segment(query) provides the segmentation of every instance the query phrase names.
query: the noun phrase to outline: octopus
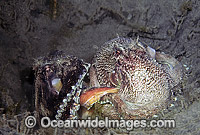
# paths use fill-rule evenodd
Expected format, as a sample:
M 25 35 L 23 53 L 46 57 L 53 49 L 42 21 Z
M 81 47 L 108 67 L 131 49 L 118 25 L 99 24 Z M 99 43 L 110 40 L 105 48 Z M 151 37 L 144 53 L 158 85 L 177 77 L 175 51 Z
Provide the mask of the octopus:
M 150 118 L 155 114 L 167 108 L 174 96 L 174 87 L 180 83 L 182 79 L 182 66 L 176 59 L 169 55 L 162 52 L 159 52 L 147 45 L 141 42 L 137 39 L 134 40 L 129 38 L 118 37 L 107 42 L 101 47 L 94 57 L 92 63 L 87 63 L 80 59 L 74 56 L 66 55 L 62 51 L 57 51 L 48 55 L 49 56 L 37 59 L 33 67 L 35 71 L 35 107 L 39 117 L 46 116 L 57 119 L 72 119 L 83 118 L 95 115 L 117 119 L 121 119 Z M 86 85 L 84 80 L 89 72 L 90 86 Z
M 182 66 L 176 59 L 169 55 L 162 52 L 159 52 L 147 45 L 141 42 L 137 39 L 133 40 L 134 39 L 118 37 L 107 42 L 103 45 L 99 51 L 95 55 L 90 68 L 90 86 L 92 89 L 85 90 L 80 97 L 80 104 L 90 111 L 94 105 L 99 115 L 106 116 L 110 118 L 117 119 L 123 118 L 125 119 L 146 118 L 150 118 L 157 113 L 167 108 L 167 107 L 172 99 L 174 92 L 173 88 L 181 82 L 182 78 Z M 85 116 L 91 114 L 86 111 Z
M 74 56 L 66 55 L 60 51 L 56 51 L 52 53 L 50 53 L 47 57 L 43 57 L 36 59 L 33 68 L 35 71 L 35 107 L 37 114 L 39 120 L 42 117 L 47 116 L 53 119 L 76 119 L 78 115 L 77 112 L 80 108 L 80 95 L 82 90 L 83 84 L 83 80 L 87 73 L 89 68 L 90 64 L 86 63 L 82 60 L 79 59 Z

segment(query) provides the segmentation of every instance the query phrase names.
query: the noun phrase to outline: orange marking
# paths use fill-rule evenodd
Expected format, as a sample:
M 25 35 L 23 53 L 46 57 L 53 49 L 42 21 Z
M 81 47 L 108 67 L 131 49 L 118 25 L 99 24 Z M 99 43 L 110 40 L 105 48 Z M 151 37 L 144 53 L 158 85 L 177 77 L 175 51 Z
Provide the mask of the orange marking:
M 97 88 L 91 89 L 87 91 L 80 96 L 80 104 L 85 107 L 89 110 L 92 106 L 95 103 L 100 100 L 101 97 L 107 94 L 112 93 L 117 93 L 119 90 L 119 88 L 113 88 L 104 87 L 100 88 Z

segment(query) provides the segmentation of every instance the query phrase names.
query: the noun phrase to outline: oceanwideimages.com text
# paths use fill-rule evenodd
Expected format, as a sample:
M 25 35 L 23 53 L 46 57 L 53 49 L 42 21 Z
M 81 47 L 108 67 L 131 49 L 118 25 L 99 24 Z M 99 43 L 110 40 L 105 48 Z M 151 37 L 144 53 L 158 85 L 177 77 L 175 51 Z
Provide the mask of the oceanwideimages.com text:
M 104 118 L 106 119 L 99 119 L 97 116 L 95 119 L 91 119 L 89 116 L 87 120 L 52 120 L 48 117 L 43 117 L 41 120 L 41 121 L 40 125 L 44 128 L 52 127 L 53 128 L 90 128 L 101 128 L 105 127 L 110 128 L 125 128 L 128 130 L 132 130 L 135 128 L 174 128 L 175 126 L 175 120 L 123 120 L 125 119 L 118 120 L 114 120 L 110 119 L 107 117 Z M 29 128 L 35 126 L 36 123 L 35 118 L 34 119 L 31 115 L 28 120 L 26 119 L 25 123 Z

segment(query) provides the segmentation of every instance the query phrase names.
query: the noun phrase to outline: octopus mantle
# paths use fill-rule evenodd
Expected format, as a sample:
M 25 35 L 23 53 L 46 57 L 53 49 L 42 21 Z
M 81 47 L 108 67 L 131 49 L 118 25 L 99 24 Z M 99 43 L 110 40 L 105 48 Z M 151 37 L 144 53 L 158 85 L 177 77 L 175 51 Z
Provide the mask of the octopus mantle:
M 91 87 L 119 87 L 118 93 L 108 93 L 100 99 L 106 101 L 112 102 L 114 106 L 110 106 L 106 104 L 101 105 L 100 109 L 104 116 L 108 116 L 112 118 L 118 118 L 122 117 L 127 119 L 134 118 L 146 118 L 150 117 L 159 111 L 167 107 L 172 95 L 173 91 L 173 87 L 179 83 L 182 78 L 181 64 L 174 58 L 169 55 L 163 53 L 157 52 L 152 48 L 136 40 L 125 38 L 117 38 L 110 41 L 106 42 L 102 48 L 98 51 L 93 61 L 90 71 Z

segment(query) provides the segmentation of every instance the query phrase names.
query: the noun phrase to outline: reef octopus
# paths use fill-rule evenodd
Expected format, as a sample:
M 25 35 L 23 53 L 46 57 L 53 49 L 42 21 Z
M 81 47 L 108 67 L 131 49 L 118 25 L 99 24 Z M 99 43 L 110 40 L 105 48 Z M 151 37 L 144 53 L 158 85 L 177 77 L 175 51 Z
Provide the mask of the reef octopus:
M 182 66 L 176 59 L 169 55 L 162 52 L 159 52 L 147 45 L 139 41 L 138 39 L 134 40 L 127 38 L 118 37 L 110 41 L 106 42 L 96 54 L 91 65 L 90 72 L 90 84 L 93 89 L 86 90 L 81 94 L 80 101 L 81 105 L 85 107 L 89 110 L 95 103 L 96 112 L 100 112 L 99 115 L 106 116 L 110 118 L 123 118 L 127 119 L 138 118 L 149 118 L 160 111 L 166 108 L 172 99 L 174 91 L 173 90 L 174 87 L 181 82 L 182 76 Z M 88 117 L 89 113 L 86 111 L 85 113 Z M 109 104 L 104 104 L 109 102 Z M 98 103 L 105 103 L 101 104 Z

